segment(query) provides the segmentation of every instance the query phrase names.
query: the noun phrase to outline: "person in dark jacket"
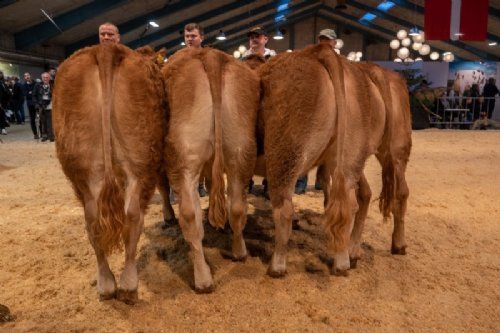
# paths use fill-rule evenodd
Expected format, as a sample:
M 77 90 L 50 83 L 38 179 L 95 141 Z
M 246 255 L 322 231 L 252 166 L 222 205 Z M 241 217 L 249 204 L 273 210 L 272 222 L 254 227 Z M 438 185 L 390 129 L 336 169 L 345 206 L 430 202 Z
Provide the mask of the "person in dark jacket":
M 12 91 L 13 91 L 11 103 L 15 118 L 17 124 L 24 124 L 25 120 L 24 110 L 23 106 L 24 102 L 24 97 L 22 87 L 18 77 L 12 77 Z
M 4 76 L 3 72 L 0 71 L 0 133 L 4 135 L 6 135 L 7 134 L 6 127 L 9 127 L 9 123 L 8 125 L 7 121 L 5 112 L 10 99 L 10 93 L 8 88 L 4 81 Z
M 22 84 L 24 98 L 25 98 L 29 114 L 31 128 L 35 139 L 39 139 L 39 134 L 36 123 L 36 109 L 33 100 L 32 95 L 35 84 L 31 77 L 30 73 L 24 73 L 24 79 L 25 81 L 23 85 Z
M 47 71 L 41 74 L 42 82 L 35 85 L 32 96 L 35 107 L 40 115 L 40 125 L 42 137 L 42 142 L 49 140 L 52 142 L 54 141 L 54 134 L 52 128 L 52 93 L 53 87 L 51 83 L 51 76 Z
M 484 86 L 483 91 L 483 95 L 485 98 L 485 102 L 484 100 L 485 106 L 484 110 L 485 109 L 487 113 L 487 119 L 491 119 L 493 112 L 495 108 L 495 96 L 500 93 L 495 83 L 495 79 L 493 78 L 489 78 L 488 83 Z

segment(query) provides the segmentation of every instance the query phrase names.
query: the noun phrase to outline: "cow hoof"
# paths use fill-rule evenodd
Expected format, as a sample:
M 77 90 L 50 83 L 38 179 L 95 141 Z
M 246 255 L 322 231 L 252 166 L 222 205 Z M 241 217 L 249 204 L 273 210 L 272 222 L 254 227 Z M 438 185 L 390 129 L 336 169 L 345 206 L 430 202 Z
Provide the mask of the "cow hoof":
M 117 299 L 122 302 L 128 305 L 134 305 L 138 300 L 138 293 L 137 289 L 135 290 L 127 290 L 119 289 L 117 295 Z
M 348 275 L 349 274 L 347 269 L 343 270 L 344 269 L 338 269 L 334 267 L 333 266 L 331 273 L 333 275 L 338 276 L 342 276 L 347 277 Z
M 112 292 L 114 293 L 99 294 L 99 300 L 102 301 L 110 300 L 116 298 L 116 292 Z
M 270 266 L 267 272 L 268 275 L 273 278 L 282 278 L 287 274 L 286 269 L 272 269 Z
M 223 258 L 231 260 L 235 262 L 245 262 L 247 258 L 247 254 L 241 255 L 235 255 L 231 252 L 227 250 L 220 250 L 220 253 Z
M 399 248 L 393 245 L 392 247 L 391 245 L 391 254 L 396 255 L 406 255 L 406 246 Z
M 212 293 L 215 289 L 214 285 L 212 284 L 208 286 L 198 287 L 195 286 L 195 292 L 198 294 L 207 294 Z
M 357 264 L 358 258 L 351 258 L 350 261 L 350 267 L 351 269 L 355 269 L 357 266 Z

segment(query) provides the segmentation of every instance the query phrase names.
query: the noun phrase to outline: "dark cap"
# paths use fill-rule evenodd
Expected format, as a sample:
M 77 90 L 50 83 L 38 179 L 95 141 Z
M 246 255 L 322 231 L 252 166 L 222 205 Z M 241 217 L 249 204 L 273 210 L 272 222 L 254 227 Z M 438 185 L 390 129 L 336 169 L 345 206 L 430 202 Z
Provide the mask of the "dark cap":
M 266 35 L 267 37 L 267 33 L 263 30 L 263 28 L 259 26 L 255 27 L 254 27 L 248 31 L 247 36 L 249 37 L 254 34 L 259 35 Z

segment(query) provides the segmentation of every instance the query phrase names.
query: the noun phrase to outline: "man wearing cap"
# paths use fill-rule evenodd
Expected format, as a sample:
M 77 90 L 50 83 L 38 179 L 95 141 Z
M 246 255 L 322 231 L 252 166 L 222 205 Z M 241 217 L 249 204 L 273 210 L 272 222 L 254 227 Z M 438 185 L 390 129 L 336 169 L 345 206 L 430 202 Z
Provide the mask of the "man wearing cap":
M 250 55 L 257 54 L 263 56 L 266 60 L 276 55 L 275 51 L 265 47 L 268 41 L 268 37 L 266 32 L 260 27 L 254 27 L 246 34 L 249 38 L 249 44 L 250 48 L 243 54 L 243 61 Z
M 330 44 L 332 48 L 335 48 L 337 36 L 334 30 L 332 29 L 322 29 L 318 35 L 319 43 L 326 43 Z

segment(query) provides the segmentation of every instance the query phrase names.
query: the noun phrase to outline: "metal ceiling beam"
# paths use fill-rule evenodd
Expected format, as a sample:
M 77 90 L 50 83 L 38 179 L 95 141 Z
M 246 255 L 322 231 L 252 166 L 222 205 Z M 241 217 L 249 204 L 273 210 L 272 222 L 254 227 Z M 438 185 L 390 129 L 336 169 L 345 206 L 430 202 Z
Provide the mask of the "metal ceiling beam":
M 266 16 L 242 25 L 236 28 L 229 30 L 225 30 L 224 33 L 229 36 L 242 31 L 243 30 L 247 31 L 250 28 L 254 26 L 260 25 L 270 20 L 274 20 L 277 13 L 274 10 L 272 13 Z M 248 19 L 248 13 L 244 13 L 214 24 L 205 28 L 205 36 L 213 32 L 217 32 L 221 26 L 227 26 Z M 273 2 L 257 8 L 252 11 L 252 15 L 257 15 L 276 8 L 276 6 L 280 1 L 273 1 Z M 309 1 L 304 1 L 296 5 L 289 8 L 290 13 L 314 5 L 319 5 L 319 1 L 315 0 L 313 1 L 307 0 Z M 178 45 L 184 38 L 180 37 L 161 45 L 157 48 L 165 47 L 169 49 Z M 207 45 L 208 45 L 215 41 L 215 35 L 203 41 Z
M 17 1 L 15 0 L 0 0 L 0 8 L 2 8 L 10 5 L 15 3 Z
M 459 41 L 441 41 L 455 47 L 460 48 L 477 56 L 486 60 L 496 61 L 500 61 L 500 57 L 494 55 L 478 49 Z M 392 15 L 380 11 L 376 11 L 382 15 L 379 17 L 383 18 L 404 26 L 410 27 L 414 25 L 413 24 L 404 20 L 397 18 Z M 359 18 L 353 16 L 339 11 L 334 11 L 330 6 L 325 6 L 325 8 L 335 14 L 350 20 L 353 21 L 359 21 Z M 360 22 L 363 24 L 382 31 L 381 29 L 388 30 L 382 27 L 370 22 Z M 368 7 L 371 12 L 376 13 L 372 10 L 375 8 L 364 5 L 351 0 L 347 0 L 352 3 L 356 3 L 359 7 Z M 416 25 L 420 30 L 423 30 L 423 27 Z M 392 32 L 393 36 L 396 32 Z
M 83 22 L 88 19 L 95 17 L 97 13 L 101 14 L 119 6 L 128 0 L 96 0 L 89 3 L 69 11 L 53 18 L 56 23 L 63 31 L 71 28 Z M 25 49 L 29 47 L 43 42 L 60 34 L 61 32 L 48 20 L 30 27 L 14 34 L 16 49 Z
M 166 16 L 175 14 L 180 11 L 204 2 L 206 0 L 184 0 L 176 3 L 167 5 L 161 8 L 132 19 L 117 26 L 122 35 L 123 35 L 131 31 L 144 26 L 151 20 L 157 20 Z M 74 42 L 66 47 L 66 54 L 68 55 L 81 48 L 98 43 L 98 36 L 96 32 L 84 39 Z
M 228 4 L 221 6 L 215 8 L 193 17 L 184 20 L 177 24 L 171 25 L 166 28 L 158 30 L 143 37 L 130 42 L 126 43 L 130 48 L 134 49 L 141 46 L 146 45 L 164 37 L 169 34 L 177 32 L 183 29 L 185 25 L 191 22 L 201 22 L 212 18 L 249 4 L 256 2 L 258 0 L 241 0 L 239 1 L 234 1 Z M 221 25 L 219 29 L 223 27 Z

